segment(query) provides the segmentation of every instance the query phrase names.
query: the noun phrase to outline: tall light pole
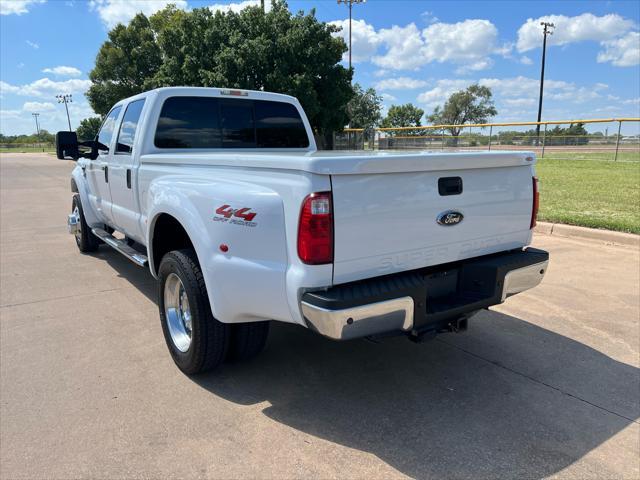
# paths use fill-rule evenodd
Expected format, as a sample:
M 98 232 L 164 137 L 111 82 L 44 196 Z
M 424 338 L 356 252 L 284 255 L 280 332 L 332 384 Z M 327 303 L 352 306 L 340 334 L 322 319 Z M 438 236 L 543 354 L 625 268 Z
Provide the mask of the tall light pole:
M 63 94 L 61 95 L 56 95 L 56 97 L 58 101 L 58 103 L 64 103 L 68 120 L 69 131 L 72 131 L 69 114 L 68 107 L 68 103 L 72 103 L 72 95 L 70 94 Z
M 40 143 L 40 132 L 38 119 L 39 113 L 32 113 L 33 118 L 34 117 L 36 125 L 36 129 L 37 135 L 38 143 Z M 44 149 L 43 150 L 44 152 Z
M 33 118 L 34 117 L 36 125 L 37 138 L 40 139 L 40 133 L 38 119 L 39 113 L 32 113 Z
M 542 56 L 541 75 L 540 84 L 539 101 L 536 131 L 536 144 L 539 144 L 540 125 L 541 119 L 543 97 L 543 93 L 544 77 L 545 67 L 546 47 L 547 35 L 553 34 L 554 24 L 549 22 L 541 22 L 540 25 L 543 26 L 543 47 Z
M 347 5 L 349 9 L 349 68 L 351 71 L 352 65 L 352 8 L 353 4 L 365 3 L 367 0 L 337 0 L 338 5 L 339 4 L 343 3 Z

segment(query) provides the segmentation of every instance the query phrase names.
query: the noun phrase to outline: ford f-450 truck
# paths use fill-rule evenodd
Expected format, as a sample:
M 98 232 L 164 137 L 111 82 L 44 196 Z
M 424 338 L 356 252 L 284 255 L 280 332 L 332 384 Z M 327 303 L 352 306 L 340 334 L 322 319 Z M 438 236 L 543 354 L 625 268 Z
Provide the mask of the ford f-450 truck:
M 165 339 L 176 366 L 189 375 L 212 369 L 227 359 L 245 359 L 258 354 L 265 344 L 270 320 L 299 324 L 335 340 L 403 334 L 418 342 L 441 332 L 465 330 L 470 316 L 540 283 L 548 266 L 548 252 L 528 247 L 536 220 L 538 197 L 533 152 L 440 152 L 317 151 L 311 127 L 298 101 L 294 97 L 266 92 L 209 88 L 176 87 L 156 89 L 118 102 L 106 116 L 96 139 L 79 143 L 74 132 L 57 133 L 57 157 L 78 160 L 71 177 L 73 201 L 67 225 L 82 253 L 95 251 L 104 243 L 142 267 L 148 267 L 158 282 L 158 306 Z

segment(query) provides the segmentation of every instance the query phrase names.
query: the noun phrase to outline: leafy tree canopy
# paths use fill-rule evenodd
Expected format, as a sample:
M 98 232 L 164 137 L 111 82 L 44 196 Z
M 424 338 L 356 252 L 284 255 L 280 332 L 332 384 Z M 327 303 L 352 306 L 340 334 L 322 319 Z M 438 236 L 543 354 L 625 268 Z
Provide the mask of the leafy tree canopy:
M 350 127 L 355 128 L 361 128 L 368 129 L 378 125 L 381 119 L 382 97 L 378 95 L 373 88 L 369 88 L 365 91 L 357 82 L 353 87 L 354 95 L 347 105 L 350 121 Z
M 434 111 L 428 118 L 429 122 L 435 125 L 461 125 L 467 123 L 487 123 L 489 118 L 497 115 L 497 111 L 494 105 L 492 97 L 492 93 L 489 87 L 473 84 L 465 90 L 453 93 L 445 103 L 443 107 L 437 106 Z M 461 129 L 460 127 L 451 127 L 447 129 L 453 136 L 459 136 Z
M 102 123 L 102 117 L 89 117 L 81 121 L 79 126 L 76 131 L 79 141 L 87 141 L 95 139 Z
M 389 109 L 387 115 L 383 120 L 381 124 L 382 127 L 402 127 L 421 126 L 421 119 L 424 114 L 424 111 L 410 103 L 402 105 L 392 105 Z M 420 134 L 420 130 L 403 130 L 401 134 L 408 135 L 416 135 Z M 396 133 L 392 131 L 391 134 Z
M 239 12 L 213 12 L 207 8 L 197 8 L 186 12 L 170 6 L 149 17 L 139 13 L 127 26 L 119 25 L 109 32 L 109 39 L 102 45 L 89 78 L 93 83 L 87 94 L 90 103 L 96 112 L 103 115 L 119 100 L 152 88 L 167 86 L 197 86 L 262 90 L 288 94 L 298 98 L 306 112 L 315 131 L 320 134 L 342 129 L 348 121 L 346 106 L 353 94 L 350 84 L 352 72 L 338 64 L 347 48 L 343 40 L 332 36 L 339 28 L 317 21 L 314 9 L 307 15 L 300 12 L 293 16 L 284 0 L 272 0 L 272 10 L 266 13 L 259 7 L 248 7 Z

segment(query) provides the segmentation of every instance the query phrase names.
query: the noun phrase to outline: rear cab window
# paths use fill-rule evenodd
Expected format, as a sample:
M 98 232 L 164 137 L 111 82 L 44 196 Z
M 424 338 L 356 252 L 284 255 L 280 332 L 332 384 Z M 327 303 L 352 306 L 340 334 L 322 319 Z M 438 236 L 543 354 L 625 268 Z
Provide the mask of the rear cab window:
M 302 118 L 294 105 L 282 102 L 261 100 L 235 99 L 222 99 L 211 97 L 195 97 L 182 96 L 167 98 L 162 107 L 154 139 L 155 146 L 159 148 L 226 148 L 308 148 L 309 140 Z

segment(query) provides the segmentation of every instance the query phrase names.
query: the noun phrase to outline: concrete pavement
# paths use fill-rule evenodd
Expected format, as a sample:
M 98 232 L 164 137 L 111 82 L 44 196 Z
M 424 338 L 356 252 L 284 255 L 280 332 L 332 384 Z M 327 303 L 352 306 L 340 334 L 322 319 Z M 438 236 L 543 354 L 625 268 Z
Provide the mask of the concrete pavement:
M 637 248 L 537 235 L 533 245 L 551 251 L 552 263 L 544 283 L 533 291 L 511 298 L 503 305 L 472 318 L 468 333 L 442 335 L 428 344 L 415 345 L 400 337 L 376 344 L 365 341 L 333 343 L 296 326 L 274 324 L 265 353 L 249 364 L 227 365 L 215 373 L 190 379 L 176 369 L 164 345 L 155 302 L 156 284 L 151 276 L 104 246 L 96 255 L 80 255 L 64 224 L 71 202 L 68 174 L 74 164 L 45 154 L 4 155 L 0 156 L 0 478 L 206 478 L 517 478 L 639 478 L 640 449 L 640 260 Z

